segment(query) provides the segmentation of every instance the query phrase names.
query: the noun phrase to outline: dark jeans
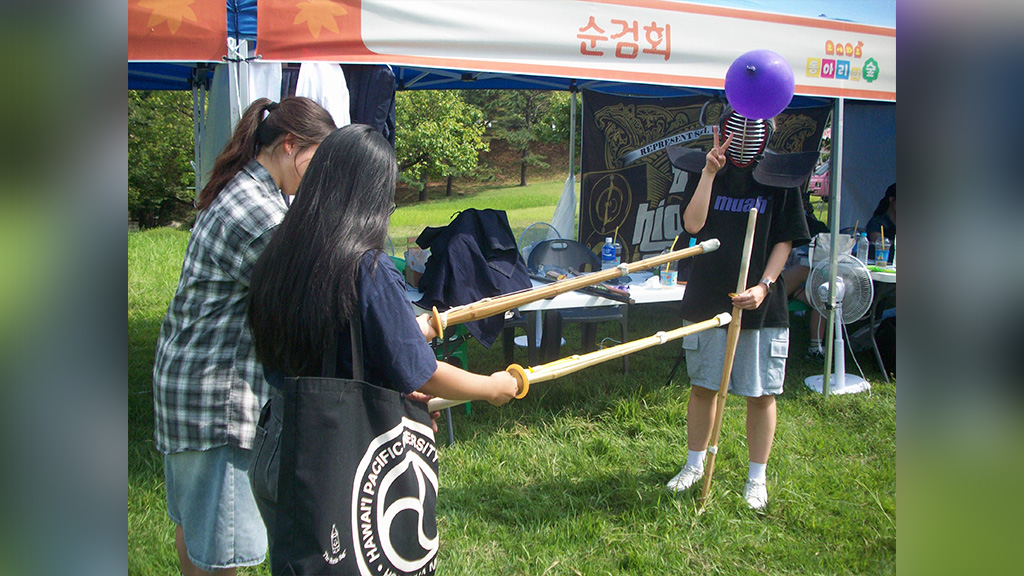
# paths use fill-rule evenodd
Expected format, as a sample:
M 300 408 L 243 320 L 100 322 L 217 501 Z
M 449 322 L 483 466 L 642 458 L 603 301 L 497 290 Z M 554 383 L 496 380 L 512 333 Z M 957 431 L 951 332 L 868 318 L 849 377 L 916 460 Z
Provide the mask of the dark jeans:
M 283 397 L 278 389 L 272 387 L 271 398 L 262 410 L 257 427 L 252 453 L 252 458 L 248 472 L 251 487 L 256 503 L 267 529 L 269 549 L 273 549 L 273 529 L 275 518 L 280 460 L 280 449 L 283 418 Z

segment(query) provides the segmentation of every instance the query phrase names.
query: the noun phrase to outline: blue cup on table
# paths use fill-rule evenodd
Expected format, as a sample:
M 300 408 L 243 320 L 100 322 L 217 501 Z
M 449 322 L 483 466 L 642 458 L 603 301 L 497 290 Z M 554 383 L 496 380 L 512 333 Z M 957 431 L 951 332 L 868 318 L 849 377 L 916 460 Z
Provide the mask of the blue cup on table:
M 880 238 L 874 242 L 875 256 L 875 264 L 878 266 L 887 266 L 889 261 L 891 246 L 891 241 L 887 238 Z
M 671 287 L 676 286 L 678 274 L 678 267 L 676 261 L 666 263 L 661 266 L 659 271 L 660 281 L 660 285 L 663 287 Z

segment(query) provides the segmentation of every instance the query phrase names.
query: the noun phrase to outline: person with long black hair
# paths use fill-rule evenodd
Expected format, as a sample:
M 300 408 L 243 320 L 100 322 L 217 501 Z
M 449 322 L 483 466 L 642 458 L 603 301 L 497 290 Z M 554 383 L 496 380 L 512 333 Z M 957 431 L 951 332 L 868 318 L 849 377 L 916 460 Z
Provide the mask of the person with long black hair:
M 254 267 L 249 306 L 249 322 L 257 355 L 274 385 L 276 376 L 319 376 L 322 365 L 323 344 L 331 337 L 338 336 L 339 362 L 351 364 L 347 325 L 353 314 L 360 314 L 366 339 L 364 346 L 367 381 L 403 392 L 417 391 L 456 400 L 486 400 L 501 406 L 517 393 L 516 380 L 504 370 L 488 376 L 475 375 L 443 362 L 438 362 L 427 341 L 437 335 L 424 316 L 416 317 L 405 295 L 404 280 L 384 251 L 390 216 L 393 211 L 397 169 L 394 153 L 388 142 L 368 125 L 352 125 L 339 129 L 323 141 L 300 186 L 296 201 Z
M 176 525 L 175 542 L 183 576 L 206 573 L 235 574 L 238 567 L 259 564 L 265 559 L 267 546 L 266 532 L 248 484 L 247 473 L 258 414 L 269 393 L 245 323 L 252 268 L 288 209 L 285 197 L 294 195 L 318 144 L 336 128 L 331 115 L 311 99 L 291 97 L 276 103 L 264 98 L 252 102 L 239 121 L 229 142 L 217 158 L 211 175 L 196 202 L 198 214 L 187 248 L 177 289 L 161 328 L 154 363 L 155 440 L 157 448 L 165 454 L 164 462 L 168 515 Z
M 415 392 L 457 400 L 485 400 L 496 406 L 508 402 L 518 392 L 515 378 L 505 371 L 482 376 L 437 360 L 427 341 L 437 335 L 424 316 L 417 318 L 406 296 L 403 277 L 383 250 L 394 206 L 397 166 L 393 149 L 382 135 L 366 125 L 347 125 L 326 138 L 312 160 L 291 209 L 254 267 L 248 313 L 256 354 L 264 367 L 268 382 L 276 388 L 270 403 L 281 402 L 279 393 L 288 377 L 321 376 L 326 342 L 336 342 L 337 378 L 353 378 L 350 322 L 357 314 L 361 325 L 364 377 L 365 382 L 407 394 Z M 253 486 L 269 529 L 275 519 L 275 488 Z M 268 437 L 263 444 L 277 441 Z

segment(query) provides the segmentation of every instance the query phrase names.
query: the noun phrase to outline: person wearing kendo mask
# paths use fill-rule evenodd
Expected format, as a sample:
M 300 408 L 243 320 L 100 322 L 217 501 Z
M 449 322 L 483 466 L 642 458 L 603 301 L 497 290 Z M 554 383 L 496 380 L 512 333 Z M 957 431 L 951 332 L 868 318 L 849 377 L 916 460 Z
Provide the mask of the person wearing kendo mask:
M 684 229 L 699 242 L 712 238 L 720 239 L 721 248 L 693 259 L 691 272 L 682 303 L 683 324 L 694 323 L 737 307 L 743 310 L 740 335 L 731 374 L 729 392 L 746 398 L 746 426 L 750 472 L 742 495 L 751 508 L 760 510 L 767 505 L 766 468 L 776 428 L 776 396 L 782 393 L 789 339 L 787 292 L 781 274 L 792 247 L 808 243 L 809 235 L 798 188 L 778 186 L 790 182 L 766 177 L 757 168 L 773 130 L 772 120 L 751 120 L 727 108 L 723 121 L 713 129 L 713 148 L 704 156 L 698 183 L 682 204 Z M 669 489 L 682 492 L 695 484 L 704 476 L 704 464 L 712 431 L 716 401 L 724 364 L 727 329 L 723 327 L 685 337 L 683 343 L 691 386 L 687 415 L 688 457 L 680 472 L 667 483 Z M 758 210 L 746 289 L 736 294 L 749 209 Z M 689 162 L 682 161 L 670 151 L 669 157 L 678 168 L 696 171 L 693 149 L 689 151 Z

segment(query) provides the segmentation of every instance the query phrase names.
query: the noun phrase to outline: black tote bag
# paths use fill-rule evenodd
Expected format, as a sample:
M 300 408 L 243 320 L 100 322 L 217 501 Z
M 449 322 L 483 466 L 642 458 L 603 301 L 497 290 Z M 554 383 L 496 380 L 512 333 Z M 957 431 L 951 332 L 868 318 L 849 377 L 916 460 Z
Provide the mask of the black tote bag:
M 353 353 L 356 378 L 308 377 L 287 379 L 282 393 L 283 407 L 277 497 L 270 538 L 271 569 L 274 575 L 312 574 L 427 575 L 435 573 L 438 539 L 435 513 L 438 481 L 438 457 L 429 415 L 424 403 L 410 401 L 398 392 L 361 381 L 362 372 L 361 329 L 353 325 Z M 335 347 L 325 356 L 325 373 L 335 374 Z

